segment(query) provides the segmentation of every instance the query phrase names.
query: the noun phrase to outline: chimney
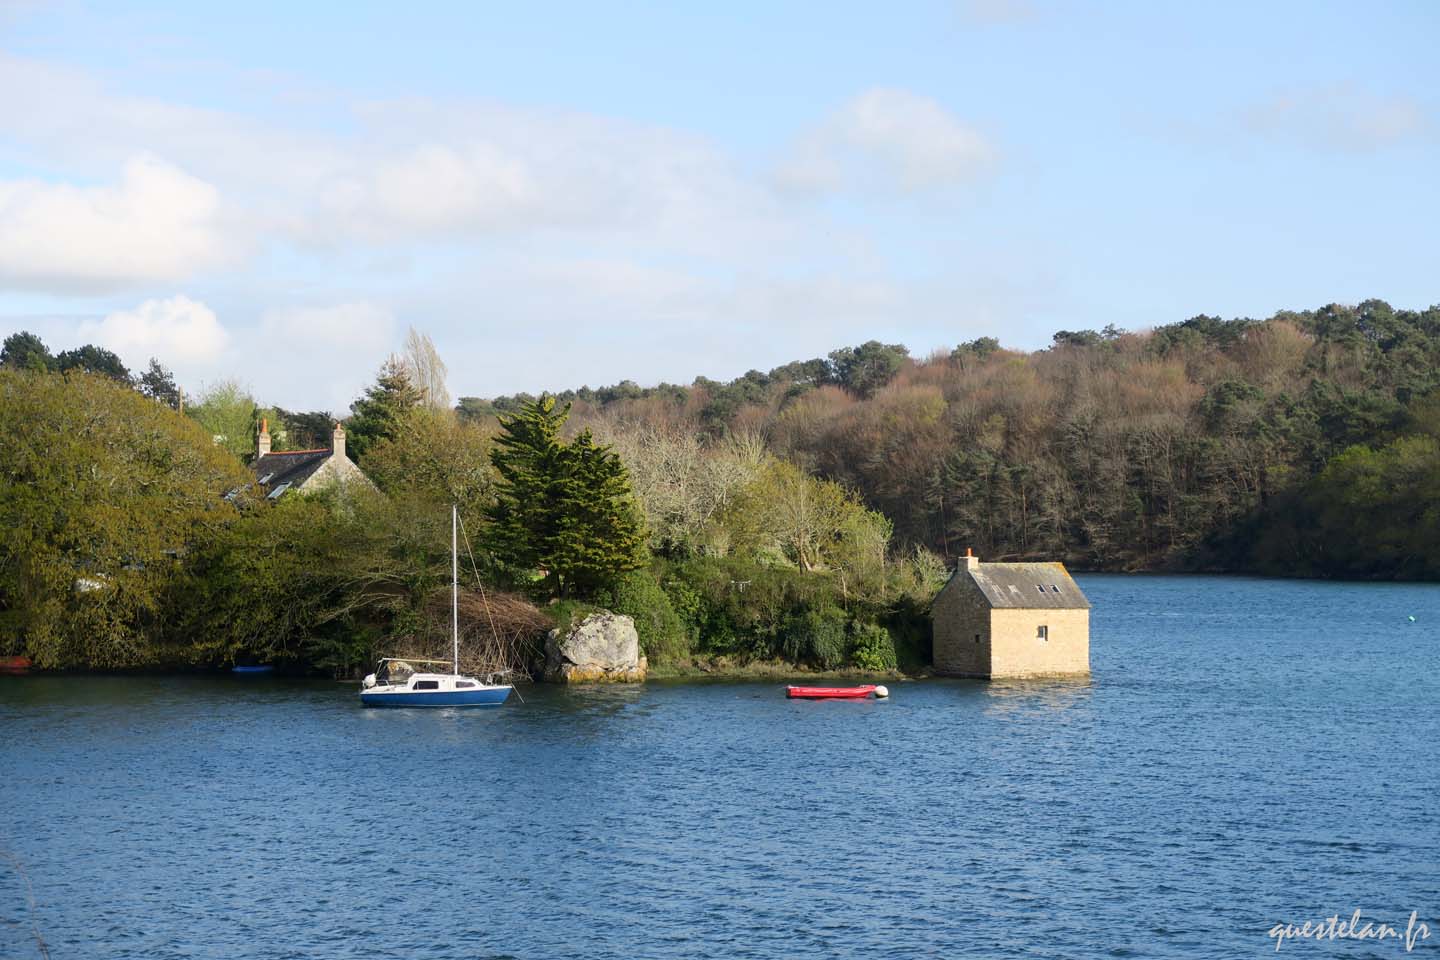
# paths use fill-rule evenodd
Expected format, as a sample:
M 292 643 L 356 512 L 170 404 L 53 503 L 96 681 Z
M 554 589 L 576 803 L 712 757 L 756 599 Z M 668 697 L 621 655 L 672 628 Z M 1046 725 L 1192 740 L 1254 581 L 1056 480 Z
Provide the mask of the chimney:
M 979 558 L 974 555 L 972 549 L 967 547 L 964 559 L 963 557 L 965 569 L 973 571 L 977 569 L 980 564 Z
M 257 440 L 257 459 L 266 455 L 271 451 L 271 438 L 268 432 L 268 423 L 267 419 L 263 418 Z
M 332 437 L 332 457 L 346 457 L 346 443 L 345 439 L 346 435 L 343 426 L 337 421 L 335 421 Z

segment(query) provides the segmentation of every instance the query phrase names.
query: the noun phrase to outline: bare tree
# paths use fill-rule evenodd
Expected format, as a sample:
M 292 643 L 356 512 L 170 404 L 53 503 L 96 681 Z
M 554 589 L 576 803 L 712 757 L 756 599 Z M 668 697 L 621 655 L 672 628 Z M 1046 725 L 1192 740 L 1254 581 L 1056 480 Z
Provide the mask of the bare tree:
M 405 338 L 403 364 L 413 384 L 420 390 L 423 404 L 433 409 L 449 409 L 452 403 L 446 383 L 448 371 L 446 365 L 439 355 L 430 336 L 410 327 Z

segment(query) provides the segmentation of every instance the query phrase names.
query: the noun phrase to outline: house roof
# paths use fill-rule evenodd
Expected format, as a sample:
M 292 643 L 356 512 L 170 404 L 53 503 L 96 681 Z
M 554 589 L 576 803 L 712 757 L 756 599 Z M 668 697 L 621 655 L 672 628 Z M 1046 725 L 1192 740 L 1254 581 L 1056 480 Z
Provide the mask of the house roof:
M 969 576 L 994 608 L 1029 608 L 1090 609 L 1088 600 L 1062 564 L 1053 563 L 980 563 L 968 570 L 963 564 L 957 571 L 956 576 Z
M 252 462 L 251 467 L 258 483 L 273 493 L 283 485 L 287 488 L 300 486 L 331 458 L 332 450 L 325 449 L 268 453 Z

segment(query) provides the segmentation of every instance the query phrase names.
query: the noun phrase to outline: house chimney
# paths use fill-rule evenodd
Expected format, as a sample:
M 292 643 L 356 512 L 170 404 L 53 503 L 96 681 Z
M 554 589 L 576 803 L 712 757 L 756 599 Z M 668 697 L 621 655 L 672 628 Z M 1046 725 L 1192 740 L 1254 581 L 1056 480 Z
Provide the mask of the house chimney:
M 974 570 L 978 568 L 980 561 L 978 557 L 974 556 L 972 549 L 967 547 L 964 559 L 965 570 Z
M 268 422 L 266 418 L 262 418 L 260 430 L 257 439 L 257 459 L 266 455 L 271 451 L 271 438 L 268 432 Z
M 342 425 L 337 421 L 335 421 L 332 437 L 332 457 L 346 457 L 346 450 L 345 432 Z

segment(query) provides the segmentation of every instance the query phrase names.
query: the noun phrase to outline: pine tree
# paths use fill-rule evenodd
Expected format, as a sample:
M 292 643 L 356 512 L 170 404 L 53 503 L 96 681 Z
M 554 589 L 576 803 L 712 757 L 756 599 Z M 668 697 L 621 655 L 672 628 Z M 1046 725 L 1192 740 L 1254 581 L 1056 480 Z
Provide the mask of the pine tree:
M 557 408 L 553 396 L 525 403 L 516 414 L 499 417 L 502 430 L 490 457 L 500 476 L 495 504 L 489 509 L 495 551 L 503 561 L 519 569 L 544 570 L 548 590 L 554 596 L 588 596 L 645 563 L 645 528 L 623 464 L 610 448 L 596 445 L 588 429 L 567 445 L 559 436 L 571 406 Z
M 173 409 L 179 409 L 181 393 L 171 372 L 152 357 L 147 370 L 138 378 L 138 387 L 141 393 Z
M 20 331 L 7 337 L 0 348 L 0 366 L 42 372 L 53 369 L 55 365 L 55 359 L 39 337 L 26 331 Z
M 346 425 L 348 437 L 347 451 L 357 462 L 362 459 L 366 451 L 381 440 L 395 438 L 403 431 L 411 414 L 422 402 L 421 392 L 414 384 L 403 362 L 392 355 L 381 368 L 375 384 L 367 388 L 364 396 L 351 403 L 352 415 Z

